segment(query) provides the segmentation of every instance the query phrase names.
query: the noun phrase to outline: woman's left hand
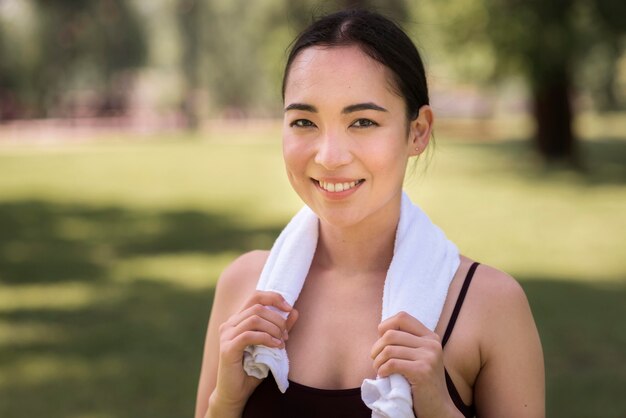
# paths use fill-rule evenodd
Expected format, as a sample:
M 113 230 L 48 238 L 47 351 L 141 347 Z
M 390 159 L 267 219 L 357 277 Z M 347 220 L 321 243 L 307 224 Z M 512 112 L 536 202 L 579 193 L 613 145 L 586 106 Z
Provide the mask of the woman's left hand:
M 414 412 L 419 418 L 456 416 L 459 412 L 454 406 L 447 389 L 445 378 L 442 347 L 439 336 L 430 330 L 419 321 L 405 312 L 401 312 L 383 321 L 378 328 L 380 337 L 374 345 L 372 351 L 373 365 L 379 377 L 386 377 L 395 373 L 403 375 L 411 386 Z

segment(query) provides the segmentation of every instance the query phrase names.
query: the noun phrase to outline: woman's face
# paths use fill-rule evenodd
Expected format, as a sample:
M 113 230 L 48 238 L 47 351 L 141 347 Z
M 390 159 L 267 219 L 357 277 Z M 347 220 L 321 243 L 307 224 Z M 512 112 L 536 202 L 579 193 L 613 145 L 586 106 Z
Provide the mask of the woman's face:
M 293 188 L 307 205 L 325 222 L 342 227 L 357 225 L 363 221 L 387 217 L 399 208 L 401 192 L 408 157 L 416 154 L 415 144 L 411 138 L 415 136 L 416 123 L 407 123 L 405 102 L 392 88 L 388 69 L 362 52 L 357 46 L 323 48 L 313 46 L 300 52 L 293 62 L 288 75 L 285 91 L 285 107 L 283 131 L 283 150 L 287 173 Z

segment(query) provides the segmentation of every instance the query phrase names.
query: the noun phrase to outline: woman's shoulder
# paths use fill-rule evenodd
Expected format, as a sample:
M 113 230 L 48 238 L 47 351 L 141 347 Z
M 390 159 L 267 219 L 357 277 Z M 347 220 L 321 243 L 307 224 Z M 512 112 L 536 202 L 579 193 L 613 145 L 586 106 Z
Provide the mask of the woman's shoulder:
M 269 255 L 269 251 L 259 250 L 254 250 L 241 255 L 231 262 L 223 271 L 218 280 L 218 289 L 222 288 L 233 289 L 245 289 L 250 287 L 255 288 L 264 265 Z
M 240 282 L 250 280 L 251 276 L 258 278 L 269 255 L 269 251 L 259 250 L 253 250 L 239 256 L 228 265 L 223 271 L 219 281 L 222 282 L 226 281 L 227 283 L 236 282 L 232 284 L 243 284 Z
M 478 324 L 492 324 L 501 319 L 503 315 L 509 316 L 513 314 L 525 314 L 529 312 L 528 303 L 524 290 L 518 281 L 509 274 L 492 266 L 480 263 L 475 271 L 468 291 L 466 303 L 474 318 L 479 319 Z M 474 263 L 470 259 L 470 264 Z M 469 266 L 465 269 L 469 270 Z
M 481 329 L 476 335 L 481 335 L 481 351 L 484 355 L 494 348 L 507 343 L 512 339 L 524 338 L 536 332 L 534 321 L 528 300 L 522 286 L 514 277 L 494 267 L 481 263 L 476 270 L 468 294 L 468 311 L 474 319 L 473 323 Z
M 494 303 L 506 305 L 509 302 L 517 300 L 518 302 L 526 301 L 526 297 L 523 288 L 517 280 L 509 274 L 494 267 L 486 264 L 481 263 L 477 268 L 472 283 L 472 287 L 476 289 L 476 293 L 481 293 L 481 297 Z
M 489 265 L 481 263 L 475 269 L 464 299 L 460 301 L 462 288 L 467 280 L 471 267 L 475 261 L 462 255 L 460 266 L 448 296 L 450 300 L 445 311 L 448 318 L 452 315 L 452 308 L 462 302 L 462 311 L 459 319 L 459 323 L 455 328 L 455 334 L 462 333 L 480 346 L 493 345 L 494 340 L 513 330 L 510 325 L 515 321 L 532 319 L 527 298 L 522 287 L 517 280 L 507 273 Z
M 475 403 L 481 406 L 483 413 L 490 416 L 543 416 L 544 378 L 543 357 L 540 339 L 527 297 L 520 283 L 510 275 L 491 266 L 481 264 L 476 271 L 467 295 L 468 299 L 466 315 L 471 334 L 477 337 L 480 368 L 474 383 Z
M 490 265 L 476 262 L 468 257 L 461 256 L 461 263 L 455 279 L 456 284 L 450 289 L 455 289 L 451 296 L 456 298 L 464 282 L 468 277 L 469 272 L 473 264 L 477 264 L 468 289 L 467 298 L 463 306 L 470 305 L 475 314 L 477 309 L 488 315 L 496 312 L 493 310 L 506 309 L 510 306 L 510 302 L 521 303 L 528 303 L 523 289 L 519 282 L 509 274 Z
M 264 265 L 269 255 L 269 251 L 259 250 L 255 250 L 243 254 L 238 257 L 227 266 L 222 272 L 218 280 L 216 288 L 216 300 L 218 299 L 226 305 L 231 307 L 240 305 L 254 292 L 260 275 Z

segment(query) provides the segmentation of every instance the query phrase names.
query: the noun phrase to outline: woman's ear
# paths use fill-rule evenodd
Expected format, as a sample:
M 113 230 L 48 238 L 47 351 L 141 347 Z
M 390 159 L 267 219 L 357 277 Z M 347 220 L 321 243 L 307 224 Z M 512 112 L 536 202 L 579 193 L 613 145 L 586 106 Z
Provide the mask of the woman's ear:
M 419 110 L 417 117 L 409 122 L 410 124 L 409 134 L 410 156 L 416 156 L 420 154 L 425 150 L 429 143 L 431 136 L 432 128 L 433 130 L 434 116 L 433 111 L 429 105 L 423 105 Z

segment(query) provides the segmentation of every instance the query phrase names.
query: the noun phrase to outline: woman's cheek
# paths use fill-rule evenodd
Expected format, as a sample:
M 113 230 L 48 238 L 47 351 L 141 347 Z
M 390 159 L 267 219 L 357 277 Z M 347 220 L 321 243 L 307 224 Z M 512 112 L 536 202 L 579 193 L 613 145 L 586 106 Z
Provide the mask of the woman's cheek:
M 303 169 L 306 165 L 306 162 L 311 158 L 312 148 L 312 138 L 308 138 L 302 135 L 292 134 L 283 134 L 283 156 L 286 164 L 290 166 L 298 166 Z
M 305 141 L 298 137 L 285 135 L 283 138 L 283 154 L 284 162 L 288 178 L 293 188 L 298 192 L 299 185 L 303 182 L 306 175 L 307 159 L 307 146 Z

